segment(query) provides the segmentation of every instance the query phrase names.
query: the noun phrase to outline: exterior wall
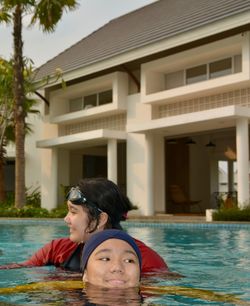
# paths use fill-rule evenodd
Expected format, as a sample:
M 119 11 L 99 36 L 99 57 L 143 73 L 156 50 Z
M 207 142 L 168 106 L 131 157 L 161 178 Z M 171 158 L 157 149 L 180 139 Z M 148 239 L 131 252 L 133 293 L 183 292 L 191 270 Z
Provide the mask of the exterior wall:
M 40 163 L 41 157 L 41 151 L 36 148 L 36 140 L 41 137 L 42 130 L 42 126 L 41 115 L 43 115 L 44 105 L 44 101 L 39 101 L 36 108 L 41 113 L 38 115 L 35 114 L 29 115 L 27 122 L 31 125 L 32 133 L 26 136 L 25 141 L 25 176 L 26 180 L 25 184 L 28 189 L 33 190 L 37 187 L 40 191 L 41 185 L 41 167 Z
M 57 149 L 45 149 L 47 150 L 42 149 L 41 152 L 42 156 L 41 161 L 41 166 L 42 170 L 41 177 L 41 197 L 42 207 L 50 210 L 57 207 L 58 201 L 58 167 L 59 169 L 58 158 Z
M 42 207 L 49 209 L 57 208 L 58 200 L 57 196 L 58 192 L 58 162 L 57 149 L 38 149 L 41 153 L 41 197 Z M 45 138 L 45 139 L 54 137 L 58 135 L 58 126 L 54 124 L 49 124 L 49 115 L 44 117 L 42 133 L 43 131 L 41 138 Z
M 161 213 L 165 213 L 166 199 L 166 194 L 165 187 L 166 189 L 165 178 L 165 146 L 164 137 L 161 135 L 155 135 L 154 140 L 153 146 L 154 148 L 154 168 L 153 191 L 154 197 L 153 201 L 154 207 L 154 212 Z
M 147 196 L 146 188 L 146 184 L 148 173 L 147 174 L 146 155 L 145 149 L 146 143 L 145 136 L 143 135 L 128 133 L 127 138 L 127 194 L 133 203 L 138 206 L 139 210 L 134 213 L 138 214 L 147 215 L 151 213 L 147 210 L 150 205 L 148 202 L 150 200 Z M 127 124 L 136 123 L 145 120 L 145 118 L 151 118 L 151 107 L 140 104 L 140 94 L 136 94 L 128 97 L 127 104 Z
M 128 133 L 127 138 L 127 193 L 129 197 L 139 209 L 133 213 L 145 215 L 151 215 L 155 213 L 155 211 L 160 212 L 165 212 L 165 181 L 164 174 L 165 176 L 164 161 L 164 139 L 161 135 L 152 137 L 152 143 L 147 144 L 147 136 L 130 133 Z M 152 107 L 140 104 L 140 94 L 135 95 L 128 96 L 127 125 L 132 124 L 152 118 Z M 152 146 L 152 157 L 148 156 L 148 150 L 150 150 L 147 145 Z

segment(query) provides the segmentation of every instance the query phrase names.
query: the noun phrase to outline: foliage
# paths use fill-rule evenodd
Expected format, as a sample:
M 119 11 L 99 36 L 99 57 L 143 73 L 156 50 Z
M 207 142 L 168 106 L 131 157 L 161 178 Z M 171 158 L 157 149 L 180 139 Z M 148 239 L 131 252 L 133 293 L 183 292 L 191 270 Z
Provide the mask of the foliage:
M 228 208 L 237 207 L 237 193 L 235 192 L 216 192 L 214 193 L 218 209 Z
M 8 61 L 0 58 L 0 200 L 2 201 L 6 199 L 6 195 L 4 183 L 4 170 L 3 165 L 5 164 L 6 154 L 6 146 L 11 142 L 15 142 L 15 136 L 14 105 L 13 83 L 14 77 L 14 63 L 12 59 Z M 39 111 L 34 108 L 37 102 L 31 98 L 31 93 L 35 90 L 33 85 L 31 79 L 34 73 L 32 63 L 30 59 L 24 58 L 23 61 L 24 65 L 23 70 L 23 74 L 24 88 L 25 94 L 23 107 L 25 115 L 30 114 L 39 114 Z M 30 134 L 32 131 L 31 125 L 24 121 L 24 131 L 25 135 Z
M 7 218 L 13 217 L 18 218 L 22 217 L 35 218 L 63 218 L 67 215 L 67 210 L 66 206 L 64 207 L 57 208 L 51 211 L 48 211 L 47 209 L 39 207 L 34 207 L 31 205 L 25 205 L 22 209 L 18 209 L 16 208 L 12 205 L 13 206 L 0 206 L 0 217 L 9 217 Z
M 0 209 L 0 216 L 3 217 L 30 217 L 45 218 L 49 217 L 49 213 L 47 209 L 33 207 L 31 206 L 25 205 L 22 209 L 18 209 L 13 206 L 8 207 L 6 206 L 1 206 Z
M 33 190 L 31 190 L 32 188 L 32 187 L 26 190 L 26 205 L 29 205 L 33 207 L 40 208 L 41 206 L 41 196 L 40 189 L 41 188 L 37 187 Z
M 64 202 L 64 204 L 50 211 L 44 208 L 41 208 L 41 196 L 39 186 L 32 191 L 30 190 L 32 189 L 26 190 L 26 203 L 24 207 L 20 209 L 14 208 L 14 196 L 13 192 L 8 192 L 6 201 L 0 205 L 0 217 L 23 217 L 46 218 L 64 218 L 67 213 L 67 207 Z
M 50 213 L 50 217 L 55 218 L 64 218 L 66 215 L 68 211 L 67 205 L 66 204 L 62 204 L 64 205 L 61 205 L 57 208 L 51 210 Z
M 241 221 L 250 222 L 250 205 L 246 207 L 242 209 L 241 209 L 237 207 L 227 208 L 222 208 L 218 210 L 219 211 L 213 213 L 213 220 L 216 221 Z
M 22 34 L 23 20 L 23 16 L 28 15 L 31 17 L 30 25 L 37 23 L 44 32 L 53 32 L 56 26 L 62 17 L 64 11 L 68 11 L 76 9 L 78 5 L 77 0 L 65 0 L 61 1 L 53 0 L 20 0 L 16 1 L 10 0 L 2 0 L 0 3 L 0 23 L 12 24 L 13 28 L 13 76 L 12 85 L 14 101 L 13 106 L 16 152 L 16 157 L 15 194 L 15 204 L 16 208 L 22 208 L 25 203 L 25 156 L 24 152 L 25 136 L 25 121 L 27 114 L 24 107 L 26 94 L 25 89 L 25 82 L 23 48 Z
M 13 85 L 14 71 L 13 60 L 8 61 L 0 58 L 0 116 L 1 145 L 4 138 L 7 140 L 6 145 L 10 141 L 15 142 L 14 127 L 14 117 L 13 110 L 14 98 L 12 90 Z M 31 98 L 31 95 L 35 90 L 31 80 L 34 74 L 34 69 L 32 65 L 32 61 L 28 58 L 24 58 L 24 70 L 23 68 L 24 80 L 25 95 L 24 106 L 24 110 L 26 114 L 39 114 L 39 111 L 34 108 L 38 102 L 36 100 Z M 28 134 L 32 132 L 31 125 L 26 123 L 25 124 L 25 133 Z

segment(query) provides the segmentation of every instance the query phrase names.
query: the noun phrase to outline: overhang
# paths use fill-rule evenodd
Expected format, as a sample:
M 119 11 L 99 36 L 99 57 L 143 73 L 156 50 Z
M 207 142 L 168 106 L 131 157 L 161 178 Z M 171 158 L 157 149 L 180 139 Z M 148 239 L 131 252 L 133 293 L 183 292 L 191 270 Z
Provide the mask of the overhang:
M 191 113 L 157 119 L 138 124 L 132 124 L 127 126 L 127 132 L 132 133 L 141 133 L 143 134 L 156 132 L 168 136 L 187 134 L 194 133 L 211 130 L 220 129 L 231 127 L 235 126 L 237 118 L 245 118 L 250 119 L 250 108 L 239 106 L 227 106 L 224 107 Z
M 37 141 L 36 146 L 39 148 L 61 148 L 74 149 L 107 144 L 108 139 L 115 139 L 119 141 L 126 140 L 126 132 L 121 131 L 102 129 L 97 130 L 68 135 L 44 140 Z

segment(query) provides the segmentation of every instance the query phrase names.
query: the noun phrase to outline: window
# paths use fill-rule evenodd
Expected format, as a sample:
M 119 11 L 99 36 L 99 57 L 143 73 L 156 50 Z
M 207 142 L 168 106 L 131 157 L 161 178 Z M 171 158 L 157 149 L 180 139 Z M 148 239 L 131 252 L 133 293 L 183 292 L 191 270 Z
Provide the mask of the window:
M 85 96 L 83 97 L 84 103 L 84 109 L 87 109 L 92 107 L 97 106 L 97 94 L 93 94 L 91 95 Z
M 233 73 L 237 73 L 242 72 L 242 56 L 240 55 L 236 55 L 233 57 L 234 63 L 233 67 L 234 69 Z
M 174 72 L 169 73 L 165 75 L 165 89 L 167 90 L 179 87 L 186 85 L 208 80 L 228 75 L 235 73 L 238 73 L 242 71 L 242 58 L 241 54 L 226 58 L 212 62 L 193 67 Z
M 209 66 L 209 77 L 210 79 L 231 74 L 232 74 L 232 58 L 227 58 L 225 59 L 210 63 Z
M 186 84 L 191 84 L 203 81 L 207 79 L 207 66 L 205 65 L 200 65 L 186 70 Z
M 83 108 L 83 104 L 82 97 L 77 97 L 79 98 L 71 99 L 69 102 L 70 113 L 71 112 L 73 112 L 81 110 Z
M 93 94 L 80 97 L 79 97 L 69 100 L 69 106 L 70 112 L 73 112 L 83 110 L 83 109 L 86 110 L 93 107 L 100 106 L 105 104 L 112 103 L 112 90 L 108 90 L 103 92 L 95 93 Z
M 109 91 L 106 91 L 99 93 L 99 97 L 97 98 L 99 98 L 98 105 L 102 105 L 107 104 L 112 102 L 112 90 L 107 90 Z

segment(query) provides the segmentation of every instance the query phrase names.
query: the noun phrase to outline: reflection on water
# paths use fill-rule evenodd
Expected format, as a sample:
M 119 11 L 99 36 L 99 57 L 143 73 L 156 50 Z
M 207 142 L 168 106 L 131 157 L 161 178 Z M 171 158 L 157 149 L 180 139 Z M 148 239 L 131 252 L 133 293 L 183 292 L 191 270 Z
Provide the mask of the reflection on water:
M 83 296 L 85 297 L 87 302 L 92 304 L 99 305 L 103 305 L 103 304 L 112 306 L 114 305 L 118 306 L 127 305 L 135 306 L 142 305 L 143 301 L 143 299 L 140 293 L 137 288 L 132 288 L 123 290 L 119 289 L 99 288 L 90 284 L 88 284 L 83 292 Z

